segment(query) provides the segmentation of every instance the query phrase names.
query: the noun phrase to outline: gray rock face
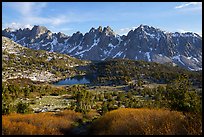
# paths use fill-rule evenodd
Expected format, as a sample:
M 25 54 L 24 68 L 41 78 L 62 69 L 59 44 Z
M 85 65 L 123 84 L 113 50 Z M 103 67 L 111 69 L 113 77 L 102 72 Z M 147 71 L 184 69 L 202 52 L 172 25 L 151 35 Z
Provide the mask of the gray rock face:
M 31 29 L 21 29 L 13 31 L 9 28 L 2 30 L 2 35 L 5 36 L 26 47 L 39 50 L 39 49 L 48 51 L 52 52 L 56 52 L 66 54 L 80 59 L 93 60 L 102 60 L 116 58 L 126 58 L 130 59 L 137 60 L 151 61 L 161 63 L 168 63 L 180 66 L 188 69 L 193 71 L 202 70 L 202 37 L 201 37 L 195 33 L 188 32 L 186 33 L 177 33 L 179 32 L 172 33 L 163 31 L 157 28 L 145 25 L 141 25 L 134 30 L 129 31 L 126 37 L 124 34 L 123 36 L 117 35 L 109 26 L 102 28 L 100 25 L 98 29 L 91 28 L 89 32 L 85 33 L 84 35 L 79 31 L 75 33 L 71 36 L 68 36 L 60 32 L 58 33 L 53 33 L 45 27 L 41 26 L 35 26 Z

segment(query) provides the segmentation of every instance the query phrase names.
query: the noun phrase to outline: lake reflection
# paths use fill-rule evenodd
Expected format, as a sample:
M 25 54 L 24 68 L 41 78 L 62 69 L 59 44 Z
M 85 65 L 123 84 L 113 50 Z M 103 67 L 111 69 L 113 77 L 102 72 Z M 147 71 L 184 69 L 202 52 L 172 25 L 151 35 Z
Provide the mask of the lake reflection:
M 91 81 L 87 79 L 86 76 L 78 76 L 70 78 L 69 78 L 62 80 L 61 80 L 52 84 L 56 85 L 67 85 L 82 84 L 89 84 L 90 82 Z

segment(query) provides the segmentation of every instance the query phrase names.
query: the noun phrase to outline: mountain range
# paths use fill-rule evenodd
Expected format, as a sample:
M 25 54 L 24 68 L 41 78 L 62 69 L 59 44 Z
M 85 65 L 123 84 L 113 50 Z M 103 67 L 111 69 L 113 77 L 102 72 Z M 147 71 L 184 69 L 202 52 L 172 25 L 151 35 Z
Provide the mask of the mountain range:
M 174 33 L 161 30 L 161 29 L 146 25 L 140 25 L 135 29 L 129 31 L 127 35 L 123 35 L 121 36 L 115 33 L 109 26 L 105 27 L 100 26 L 97 28 L 91 28 L 89 32 L 83 34 L 79 31 L 75 33 L 71 36 L 69 36 L 61 32 L 57 33 L 53 33 L 44 26 L 39 26 L 35 25 L 32 29 L 27 28 L 15 30 L 8 28 L 2 30 L 2 35 L 11 39 L 17 43 L 22 45 L 25 47 L 38 50 L 45 50 L 51 52 L 55 52 L 63 54 L 67 54 L 73 57 L 84 60 L 88 60 L 99 61 L 111 59 L 116 58 L 125 58 L 133 60 L 142 60 L 150 62 L 166 63 L 179 66 L 185 68 L 189 70 L 194 71 L 202 70 L 202 37 L 195 33 L 189 32 L 184 33 L 174 32 Z

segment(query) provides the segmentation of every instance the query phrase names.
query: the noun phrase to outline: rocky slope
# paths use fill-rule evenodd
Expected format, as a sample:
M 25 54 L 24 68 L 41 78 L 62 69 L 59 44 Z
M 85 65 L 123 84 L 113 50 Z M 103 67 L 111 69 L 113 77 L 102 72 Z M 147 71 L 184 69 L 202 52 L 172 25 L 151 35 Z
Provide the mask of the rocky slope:
M 10 79 L 21 77 L 22 78 L 28 78 L 34 81 L 49 82 L 54 81 L 71 76 L 77 73 L 77 70 L 73 67 L 77 66 L 84 65 L 88 62 L 86 61 L 81 61 L 67 55 L 51 52 L 49 52 L 41 50 L 35 50 L 24 47 L 14 42 L 8 38 L 2 36 L 2 76 L 3 81 Z
M 10 38 L 16 42 L 24 46 L 32 49 L 43 50 L 65 54 L 81 59 L 92 60 L 103 60 L 115 58 L 126 58 L 136 60 L 143 60 L 151 62 L 167 63 L 180 66 L 193 71 L 202 70 L 202 37 L 201 37 L 195 33 L 188 32 L 186 33 L 182 33 L 174 32 L 176 33 L 167 32 L 160 30 L 160 29 L 145 25 L 141 25 L 134 30 L 132 30 L 126 35 L 121 36 L 117 34 L 108 26 L 103 28 L 100 25 L 97 29 L 92 27 L 89 32 L 85 33 L 84 35 L 78 31 L 71 36 L 68 36 L 60 32 L 58 33 L 53 33 L 45 27 L 41 26 L 35 26 L 31 29 L 21 29 L 14 31 L 8 28 L 2 31 L 2 35 Z

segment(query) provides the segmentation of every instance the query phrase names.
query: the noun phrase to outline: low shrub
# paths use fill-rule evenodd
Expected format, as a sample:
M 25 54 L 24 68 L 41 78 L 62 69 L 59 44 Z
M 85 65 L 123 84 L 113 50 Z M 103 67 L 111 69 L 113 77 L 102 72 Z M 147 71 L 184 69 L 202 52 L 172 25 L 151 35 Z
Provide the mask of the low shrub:
M 56 113 L 50 112 L 34 114 L 19 114 L 15 113 L 8 115 L 3 115 L 2 118 L 2 135 L 62 135 L 66 133 L 72 128 L 72 124 L 77 121 L 77 120 L 82 118 L 82 114 L 74 112 L 74 111 L 67 110 L 65 111 Z
M 192 117 L 191 122 L 182 112 L 159 109 L 149 109 L 143 108 L 139 109 L 127 108 L 122 108 L 120 109 L 119 109 L 108 112 L 103 116 L 95 121 L 92 125 L 90 132 L 90 134 L 105 135 L 181 135 L 194 134 L 194 135 L 198 134 L 202 134 L 201 128 L 203 126 L 195 123 L 201 123 L 201 118 L 199 119 L 200 118 L 194 119 L 197 117 Z M 193 120 L 197 120 L 193 122 L 192 123 Z

